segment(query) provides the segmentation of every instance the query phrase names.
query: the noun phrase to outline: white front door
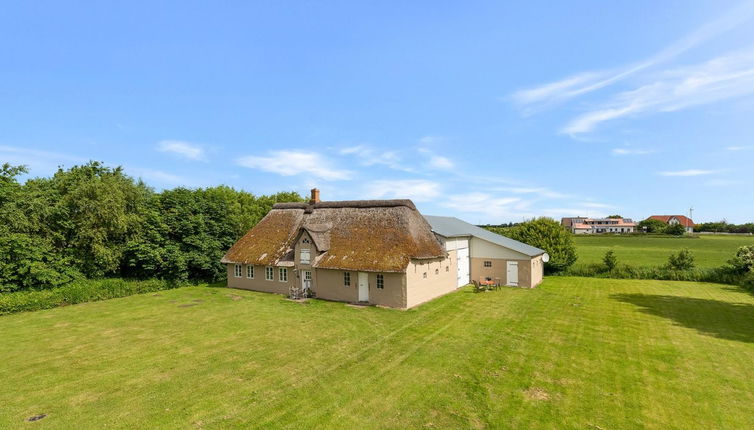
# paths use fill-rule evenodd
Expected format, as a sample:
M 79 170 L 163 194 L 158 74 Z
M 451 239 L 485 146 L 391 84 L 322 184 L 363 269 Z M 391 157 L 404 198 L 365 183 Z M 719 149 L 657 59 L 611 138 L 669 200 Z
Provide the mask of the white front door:
M 507 261 L 507 275 L 506 279 L 507 279 L 506 285 L 511 286 L 518 286 L 518 261 Z
M 302 289 L 307 290 L 307 289 L 311 289 L 312 279 L 312 272 L 309 270 L 305 270 L 303 271 L 302 282 Z
M 364 272 L 358 272 L 358 298 L 359 302 L 368 302 L 369 300 L 368 274 Z
M 460 287 L 466 285 L 470 282 L 469 275 L 469 269 L 470 265 L 469 260 L 469 248 L 459 248 L 456 253 L 457 263 L 457 286 Z

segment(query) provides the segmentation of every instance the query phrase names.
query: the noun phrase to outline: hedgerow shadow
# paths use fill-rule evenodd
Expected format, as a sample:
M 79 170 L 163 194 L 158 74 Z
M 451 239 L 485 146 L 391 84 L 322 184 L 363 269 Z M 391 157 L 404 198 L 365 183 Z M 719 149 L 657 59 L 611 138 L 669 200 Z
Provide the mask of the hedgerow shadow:
M 676 324 L 696 330 L 700 333 L 720 338 L 749 343 L 754 343 L 754 305 L 745 303 L 734 303 L 715 300 L 663 295 L 627 294 L 612 294 L 610 298 L 640 307 L 641 312 L 670 319 Z

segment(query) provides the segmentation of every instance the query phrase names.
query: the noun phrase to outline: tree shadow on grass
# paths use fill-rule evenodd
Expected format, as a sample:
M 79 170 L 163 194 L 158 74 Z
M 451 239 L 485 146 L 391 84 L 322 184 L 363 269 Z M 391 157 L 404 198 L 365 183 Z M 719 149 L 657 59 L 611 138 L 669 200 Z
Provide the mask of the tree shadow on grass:
M 700 333 L 720 338 L 750 343 L 754 343 L 754 305 L 745 303 L 735 303 L 713 300 L 686 297 L 661 295 L 627 294 L 614 294 L 609 297 L 622 302 L 632 304 L 641 308 L 641 312 L 670 319 L 676 324 L 696 330 Z

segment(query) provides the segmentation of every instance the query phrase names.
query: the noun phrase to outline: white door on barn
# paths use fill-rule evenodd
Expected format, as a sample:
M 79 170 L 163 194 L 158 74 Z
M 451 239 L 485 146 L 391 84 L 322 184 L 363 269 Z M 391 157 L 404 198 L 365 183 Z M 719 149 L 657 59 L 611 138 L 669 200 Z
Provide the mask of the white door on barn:
M 457 286 L 460 287 L 469 284 L 470 280 L 470 271 L 469 252 L 469 248 L 459 248 L 456 253 L 457 263 Z
M 507 261 L 507 274 L 506 281 L 507 279 L 506 285 L 511 286 L 518 286 L 518 261 Z
M 358 272 L 358 298 L 359 302 L 368 302 L 369 300 L 368 275 L 368 274 L 364 272 Z

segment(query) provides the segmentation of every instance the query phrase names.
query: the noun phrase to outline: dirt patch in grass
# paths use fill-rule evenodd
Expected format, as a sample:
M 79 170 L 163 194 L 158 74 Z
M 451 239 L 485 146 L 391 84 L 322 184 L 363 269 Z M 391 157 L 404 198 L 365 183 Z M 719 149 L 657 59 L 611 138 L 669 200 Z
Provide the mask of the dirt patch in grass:
M 28 418 L 27 420 L 28 422 L 32 422 L 40 420 L 46 417 L 48 415 L 44 414 L 39 414 Z
M 227 297 L 234 301 L 238 301 L 244 299 L 240 296 L 236 295 L 228 295 L 225 297 Z
M 194 303 L 187 303 L 185 304 L 178 305 L 178 307 L 183 308 L 190 307 L 198 305 Z
M 545 401 L 550 399 L 550 394 L 544 390 L 536 387 L 532 387 L 524 391 L 524 394 L 526 398 L 533 400 L 541 401 Z
M 191 301 L 194 303 L 201 303 L 205 301 L 203 300 L 199 299 L 195 299 Z

